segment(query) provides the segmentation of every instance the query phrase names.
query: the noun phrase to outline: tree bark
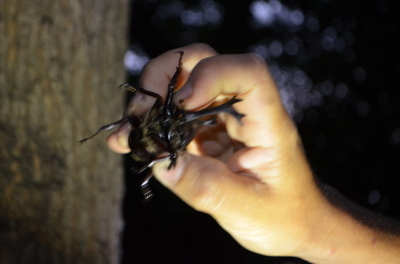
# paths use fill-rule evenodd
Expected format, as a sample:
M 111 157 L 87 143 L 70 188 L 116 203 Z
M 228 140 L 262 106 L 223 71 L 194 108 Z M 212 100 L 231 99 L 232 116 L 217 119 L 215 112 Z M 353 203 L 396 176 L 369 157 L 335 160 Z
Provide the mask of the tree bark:
M 118 263 L 120 238 L 122 227 L 121 201 L 123 192 L 121 156 L 108 150 L 105 143 L 105 134 L 78 146 L 77 141 L 95 132 L 100 126 L 115 121 L 121 117 L 123 105 L 123 92 L 115 88 L 124 81 L 123 56 L 126 47 L 128 0 L 62 0 L 58 1 L 44 0 L 0 0 L 0 263 Z

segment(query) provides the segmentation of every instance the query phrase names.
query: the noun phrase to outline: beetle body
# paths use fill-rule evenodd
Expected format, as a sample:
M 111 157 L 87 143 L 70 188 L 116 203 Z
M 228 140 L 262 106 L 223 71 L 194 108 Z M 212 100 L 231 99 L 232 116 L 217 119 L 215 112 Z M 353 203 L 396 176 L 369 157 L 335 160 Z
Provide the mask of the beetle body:
M 176 113 L 175 113 L 169 118 L 165 120 L 162 117 L 162 111 L 150 111 L 149 115 L 145 116 L 141 124 L 130 132 L 128 140 L 128 143 L 131 150 L 135 150 L 130 153 L 130 155 L 136 162 L 144 162 L 155 159 L 164 152 L 177 151 L 183 150 L 194 137 L 199 128 L 201 127 L 203 122 L 199 120 L 194 120 L 186 123 L 182 117 L 183 113 L 178 107 Z M 168 149 L 167 141 L 169 141 L 172 149 Z M 169 128 L 166 136 L 165 129 Z
M 129 115 L 111 124 L 103 126 L 93 135 L 78 141 L 82 143 L 95 136 L 101 131 L 110 129 L 125 122 L 129 122 L 132 127 L 128 139 L 128 143 L 131 150 L 130 155 L 138 165 L 131 169 L 136 174 L 140 173 L 153 166 L 155 162 L 169 158 L 171 162 L 169 168 L 174 166 L 179 152 L 185 149 L 188 144 L 192 141 L 198 131 L 202 126 L 216 124 L 215 114 L 224 112 L 233 115 L 239 122 L 244 115 L 237 113 L 231 106 L 241 100 L 234 98 L 223 104 L 213 108 L 209 108 L 194 112 L 184 110 L 173 103 L 173 97 L 176 91 L 176 86 L 181 70 L 183 53 L 181 50 L 177 68 L 168 86 L 167 96 L 164 100 L 159 94 L 152 92 L 140 87 L 136 88 L 127 84 L 119 86 L 133 93 L 141 93 L 156 98 L 156 101 L 152 107 L 145 115 L 141 116 Z M 147 201 L 152 195 L 147 185 L 149 180 L 152 175 L 150 172 L 143 182 L 141 186 Z M 167 155 L 162 156 L 163 153 L 168 153 Z

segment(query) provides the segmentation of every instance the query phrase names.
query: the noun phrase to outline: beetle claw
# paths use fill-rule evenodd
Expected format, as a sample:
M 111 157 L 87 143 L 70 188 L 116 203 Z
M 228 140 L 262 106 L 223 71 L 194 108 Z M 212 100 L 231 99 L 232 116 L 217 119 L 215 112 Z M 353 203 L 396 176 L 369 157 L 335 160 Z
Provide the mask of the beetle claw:
M 177 153 L 171 153 L 169 159 L 170 157 L 170 161 L 171 161 L 168 167 L 168 171 L 169 170 L 175 167 L 176 165 L 177 157 L 178 157 Z

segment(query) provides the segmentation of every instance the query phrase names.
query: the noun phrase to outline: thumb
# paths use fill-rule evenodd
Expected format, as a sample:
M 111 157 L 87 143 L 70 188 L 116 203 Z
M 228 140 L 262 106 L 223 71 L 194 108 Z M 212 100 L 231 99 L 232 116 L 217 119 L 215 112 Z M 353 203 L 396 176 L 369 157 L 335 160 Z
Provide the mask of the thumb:
M 218 215 L 222 216 L 229 215 L 236 211 L 235 208 L 241 197 L 246 197 L 246 192 L 250 191 L 246 188 L 255 184 L 255 180 L 250 178 L 235 174 L 225 164 L 218 160 L 210 157 L 197 156 L 186 153 L 180 155 L 174 168 L 168 169 L 170 161 L 166 160 L 155 164 L 153 168 L 153 174 L 159 181 L 187 203 L 197 210 L 211 214 L 215 216 Z

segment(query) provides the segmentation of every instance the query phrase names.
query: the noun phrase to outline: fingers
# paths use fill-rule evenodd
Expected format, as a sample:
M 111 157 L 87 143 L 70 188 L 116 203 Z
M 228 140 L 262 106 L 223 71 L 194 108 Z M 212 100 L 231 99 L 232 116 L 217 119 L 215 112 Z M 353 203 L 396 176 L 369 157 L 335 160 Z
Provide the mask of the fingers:
M 244 197 L 248 197 L 248 193 L 254 193 L 253 187 L 257 184 L 262 185 L 256 181 L 258 180 L 247 177 L 241 177 L 232 172 L 222 162 L 212 158 L 206 157 L 201 157 L 185 153 L 179 156 L 176 166 L 172 169 L 168 170 L 169 160 L 157 163 L 153 166 L 153 172 L 156 178 L 171 190 L 183 200 L 197 210 L 208 213 L 214 216 L 224 217 L 229 216 L 238 212 L 235 208 L 243 203 Z
M 243 120 L 244 126 L 241 126 L 232 116 L 226 115 L 221 115 L 225 121 L 229 135 L 233 138 L 244 143 L 249 147 L 261 147 L 266 148 L 275 147 L 278 143 L 287 141 L 290 137 L 296 140 L 297 131 L 291 119 L 287 114 L 281 102 L 278 90 L 273 80 L 263 59 L 257 55 L 253 54 L 243 54 L 241 55 L 220 55 L 204 59 L 198 63 L 192 72 L 188 81 L 176 95 L 174 100 L 178 101 L 184 99 L 185 95 L 190 94 L 190 96 L 184 100 L 184 105 L 186 109 L 197 109 L 205 107 L 213 101 L 225 97 L 231 98 L 234 95 L 243 100 L 233 105 L 237 112 L 245 114 Z
M 205 44 L 197 43 L 169 51 L 157 57 L 149 62 L 144 68 L 139 81 L 140 86 L 145 89 L 160 94 L 164 99 L 167 91 L 167 87 L 178 66 L 178 60 L 180 55 L 177 51 L 183 51 L 184 53 L 182 60 L 182 72 L 178 81 L 177 87 L 181 87 L 186 81 L 191 71 L 198 62 L 203 59 L 218 54 L 211 47 Z M 130 103 L 128 110 L 138 116 L 142 115 L 149 110 L 154 103 L 155 99 L 146 97 L 144 101 L 142 95 L 138 95 Z
M 128 137 L 131 129 L 131 125 L 127 122 L 125 124 L 121 125 L 119 129 L 115 132 L 109 135 L 108 139 L 107 137 L 107 142 L 110 149 L 117 153 L 124 154 L 129 153 L 130 149 L 128 145 Z

